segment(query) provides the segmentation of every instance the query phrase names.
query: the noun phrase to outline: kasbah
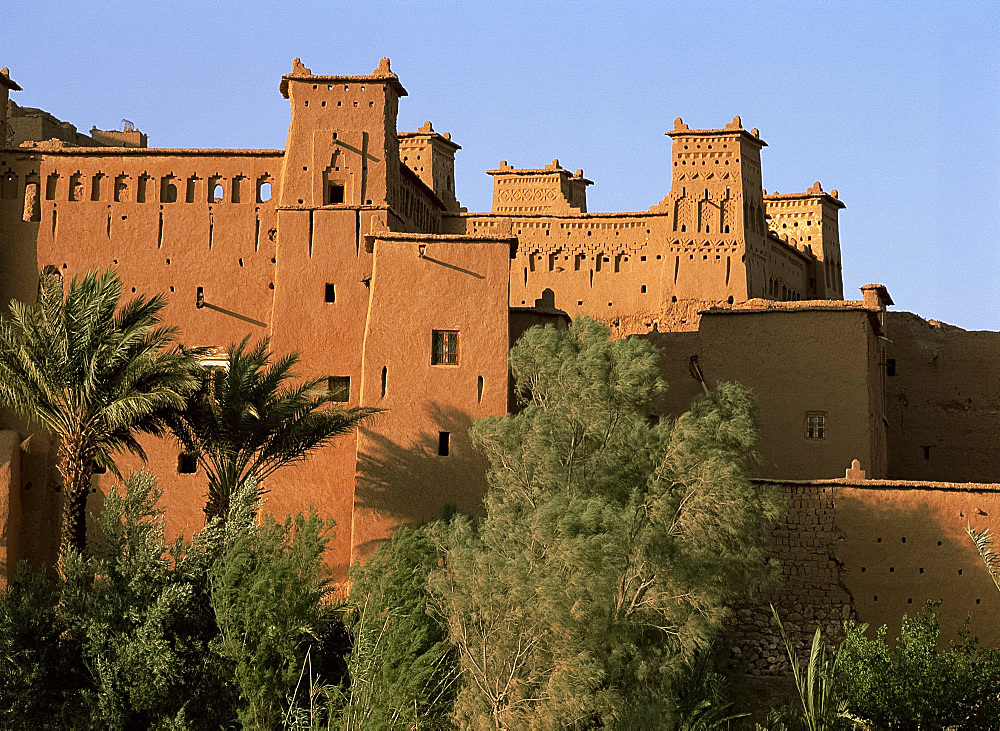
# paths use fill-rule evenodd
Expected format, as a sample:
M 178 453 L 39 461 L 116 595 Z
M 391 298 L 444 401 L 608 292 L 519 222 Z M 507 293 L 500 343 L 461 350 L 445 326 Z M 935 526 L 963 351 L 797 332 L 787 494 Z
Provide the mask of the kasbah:
M 842 200 L 817 182 L 800 194 L 768 194 L 761 186 L 762 135 L 736 117 L 716 129 L 692 130 L 678 117 L 670 131 L 672 180 L 663 200 L 643 212 L 589 213 L 585 173 L 552 163 L 524 170 L 502 161 L 494 170 L 492 210 L 469 213 L 455 195 L 454 159 L 461 146 L 427 122 L 414 132 L 396 130 L 398 102 L 408 94 L 386 58 L 368 75 L 316 75 L 296 58 L 279 88 L 292 110 L 285 149 L 157 149 L 137 129 L 79 131 L 47 112 L 14 104 L 9 92 L 21 90 L 6 68 L 0 72 L 0 302 L 35 300 L 40 269 L 70 277 L 113 265 L 129 291 L 166 294 L 165 320 L 180 327 L 184 344 L 220 348 L 245 337 L 270 337 L 274 352 L 298 351 L 304 375 L 327 374 L 346 404 L 384 408 L 377 420 L 270 479 L 266 510 L 281 515 L 315 506 L 338 523 L 329 566 L 339 580 L 398 526 L 438 518 L 446 504 L 470 513 L 481 511 L 486 465 L 467 437 L 472 421 L 514 408 L 506 356 L 519 335 L 534 324 L 564 326 L 579 313 L 609 324 L 615 337 L 646 337 L 662 350 L 661 373 L 670 386 L 658 414 L 678 416 L 704 387 L 735 380 L 755 389 L 762 410 L 761 460 L 754 478 L 787 494 L 788 514 L 773 530 L 773 553 L 781 562 L 786 582 L 774 599 L 792 632 L 851 617 L 878 627 L 941 597 L 942 631 L 954 632 L 971 613 L 973 630 L 988 646 L 1000 645 L 1000 600 L 965 529 L 995 527 L 1000 508 L 998 410 L 996 363 L 1000 361 L 1000 333 L 972 332 L 897 310 L 884 285 L 866 284 L 859 299 L 844 299 L 838 223 Z M 4 412 L 0 436 L 0 585 L 11 580 L 17 560 L 53 561 L 58 545 L 60 497 L 48 437 L 36 433 L 31 451 L 20 451 L 26 427 Z M 203 526 L 204 482 L 172 439 L 147 440 L 148 464 L 163 487 L 168 534 L 189 534 Z M 741 608 L 742 652 L 757 672 L 767 672 L 767 604 Z M 111 475 L 95 475 L 93 505 L 114 485 Z M 123 473 L 140 464 L 122 457 Z

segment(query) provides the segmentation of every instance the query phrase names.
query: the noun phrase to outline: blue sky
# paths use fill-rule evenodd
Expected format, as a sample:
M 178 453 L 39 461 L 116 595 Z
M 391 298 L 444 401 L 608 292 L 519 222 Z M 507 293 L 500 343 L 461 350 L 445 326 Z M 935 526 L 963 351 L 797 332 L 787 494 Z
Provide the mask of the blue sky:
M 410 94 L 400 105 L 399 129 L 415 129 L 427 118 L 461 144 L 456 171 L 459 199 L 471 210 L 489 209 L 491 180 L 484 172 L 503 159 L 518 167 L 541 166 L 555 158 L 597 182 L 588 192 L 591 211 L 645 210 L 669 191 L 668 130 L 679 115 L 692 127 L 720 127 L 737 114 L 770 144 L 763 152 L 764 186 L 770 191 L 803 191 L 815 180 L 840 193 L 845 292 L 871 281 L 886 283 L 899 308 L 972 329 L 1000 329 L 1000 140 L 1000 2 L 674 2 L 642 3 L 448 2 L 158 3 L 64 3 L 6 0 L 0 32 L 0 62 L 25 89 L 13 96 L 19 104 L 43 108 L 87 131 L 91 125 L 113 129 L 128 117 L 159 147 L 284 147 L 289 112 L 277 86 L 297 55 L 316 73 L 366 74 L 386 55 Z

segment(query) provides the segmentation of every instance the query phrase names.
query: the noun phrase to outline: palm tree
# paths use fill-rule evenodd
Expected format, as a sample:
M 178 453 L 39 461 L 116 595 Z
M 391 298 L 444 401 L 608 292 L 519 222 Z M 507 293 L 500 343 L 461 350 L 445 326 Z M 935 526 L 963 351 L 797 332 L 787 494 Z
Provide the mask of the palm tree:
M 105 468 L 120 476 L 112 456 L 124 449 L 146 458 L 136 433 L 162 434 L 164 412 L 184 406 L 186 393 L 197 386 L 196 359 L 172 347 L 177 329 L 160 325 L 160 313 L 166 302 L 162 296 L 139 296 L 121 305 L 122 284 L 114 270 L 90 271 L 81 279 L 74 278 L 65 296 L 62 275 L 47 268 L 40 275 L 38 299 L 34 307 L 12 300 L 9 317 L 0 319 L 0 401 L 30 424 L 38 424 L 58 438 L 57 467 L 63 483 L 63 508 L 60 549 L 61 565 L 69 549 L 86 550 L 86 504 L 95 467 Z
M 292 370 L 299 357 L 294 352 L 271 363 L 267 337 L 249 349 L 247 336 L 240 343 L 230 345 L 227 350 L 228 367 L 205 368 L 199 388 L 190 395 L 186 409 L 171 416 L 169 424 L 185 450 L 194 455 L 208 475 L 208 497 L 204 510 L 208 519 L 227 517 L 232 494 L 248 478 L 259 484 L 284 465 L 304 460 L 310 452 L 327 444 L 336 437 L 353 431 L 363 420 L 380 410 L 373 408 L 339 408 L 332 405 L 342 397 L 327 387 L 328 378 L 317 378 L 286 386 L 285 382 L 298 376 Z

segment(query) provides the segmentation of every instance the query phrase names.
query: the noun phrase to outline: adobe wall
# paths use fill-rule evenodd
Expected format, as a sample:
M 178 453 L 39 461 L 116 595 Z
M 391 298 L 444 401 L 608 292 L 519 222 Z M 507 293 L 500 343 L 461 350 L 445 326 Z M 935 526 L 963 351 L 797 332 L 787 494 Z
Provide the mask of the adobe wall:
M 5 186 L 0 186 L 0 221 L 6 242 L 0 289 L 4 308 L 12 298 L 32 303 L 36 293 L 38 268 L 52 265 L 68 279 L 98 267 L 114 266 L 121 277 L 126 298 L 137 292 L 166 295 L 165 322 L 180 327 L 180 341 L 191 346 L 223 346 L 248 334 L 254 339 L 269 334 L 276 267 L 276 211 L 267 188 L 277 180 L 282 151 L 147 150 L 114 148 L 54 149 L 7 150 L 0 152 L 0 169 L 11 171 Z M 50 560 L 56 552 L 60 503 L 57 478 L 48 461 L 49 439 L 35 433 L 21 473 L 24 524 L 32 527 L 22 534 L 22 554 L 37 560 Z M 146 440 L 149 462 L 164 488 L 168 533 L 192 532 L 203 525 L 204 476 L 177 474 L 177 446 L 170 441 Z M 106 475 L 94 477 L 97 491 L 109 490 L 117 481 Z M 141 461 L 124 455 L 118 462 L 124 472 L 141 467 Z M 17 421 L 7 417 L 4 422 L 28 433 Z M 198 308 L 199 289 L 203 306 Z
M 15 579 L 17 562 L 20 558 L 20 533 L 22 520 L 21 507 L 20 452 L 21 438 L 15 430 L 0 430 L 0 592 Z
M 511 238 L 392 234 L 387 232 L 369 237 L 374 256 L 369 315 L 366 323 L 361 404 L 386 410 L 359 433 L 353 533 L 354 557 L 363 559 L 400 524 L 413 524 L 440 518 L 447 503 L 466 513 L 480 513 L 485 486 L 486 458 L 474 452 L 467 432 L 476 418 L 506 415 L 508 392 L 508 270 L 515 240 Z M 432 363 L 432 334 L 434 330 L 458 332 L 457 364 Z M 448 433 L 448 455 L 439 454 L 441 433 Z
M 994 375 L 1000 358 L 1000 332 L 973 332 L 935 321 L 928 321 L 908 312 L 891 312 L 886 314 L 886 331 L 890 342 L 886 346 L 886 357 L 892 367 L 886 373 L 889 463 L 889 476 L 902 479 L 992 481 L 1000 479 L 1000 385 Z
M 676 416 L 684 412 L 702 387 L 690 376 L 689 359 L 695 354 L 709 389 L 721 381 L 736 381 L 755 389 L 761 414 L 760 452 L 764 456 L 755 473 L 760 476 L 799 479 L 835 472 L 846 462 L 860 455 L 873 474 L 885 474 L 884 446 L 879 433 L 882 427 L 881 399 L 871 397 L 879 388 L 880 360 L 873 313 L 856 302 L 770 303 L 754 300 L 742 307 L 718 308 L 703 312 L 698 333 L 650 333 L 645 336 L 662 350 L 661 373 L 669 385 L 662 412 Z M 808 412 L 825 414 L 825 439 L 807 439 L 806 420 Z
M 884 623 L 891 638 L 898 634 L 902 614 L 916 614 L 927 600 L 942 601 L 939 612 L 943 642 L 953 640 L 969 615 L 971 631 L 988 647 L 1000 647 L 1000 597 L 965 529 L 969 525 L 977 530 L 1000 527 L 1000 485 L 990 484 L 873 480 L 850 478 L 806 482 L 758 481 L 760 488 L 778 489 L 787 501 L 787 514 L 772 532 L 772 555 L 781 562 L 783 585 L 760 602 L 737 609 L 730 633 L 735 645 L 732 663 L 753 675 L 785 674 L 787 663 L 769 607 L 774 602 L 786 628 L 801 648 L 806 648 L 817 625 L 833 642 L 839 641 L 842 620 L 851 617 L 869 625 L 871 634 Z
M 539 298 L 547 288 L 555 292 L 555 306 L 574 316 L 582 312 L 612 326 L 617 336 L 647 332 L 655 325 L 659 331 L 697 329 L 699 310 L 714 304 L 742 302 L 752 297 L 789 300 L 810 298 L 815 289 L 815 259 L 809 251 L 768 234 L 759 155 L 764 144 L 756 130 L 744 130 L 738 117 L 720 130 L 691 130 L 678 118 L 669 134 L 673 138 L 671 187 L 665 199 L 645 212 L 608 214 L 576 213 L 569 209 L 585 210 L 584 189 L 591 182 L 560 167 L 557 160 L 544 169 L 515 169 L 505 163 L 489 172 L 494 178 L 493 210 L 487 214 L 445 215 L 441 230 L 452 233 L 486 233 L 509 230 L 519 238 L 518 257 L 512 266 L 510 306 L 523 306 Z M 580 192 L 572 194 L 567 186 L 575 181 Z

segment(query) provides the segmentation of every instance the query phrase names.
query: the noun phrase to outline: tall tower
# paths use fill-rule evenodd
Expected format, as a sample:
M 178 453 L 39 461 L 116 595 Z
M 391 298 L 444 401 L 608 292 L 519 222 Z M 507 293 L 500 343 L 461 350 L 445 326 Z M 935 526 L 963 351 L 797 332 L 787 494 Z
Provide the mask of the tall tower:
M 760 137 L 757 129 L 744 130 L 737 115 L 723 129 L 693 130 L 679 118 L 675 119 L 673 129 L 666 134 L 672 138 L 671 166 L 672 178 L 670 193 L 650 211 L 667 214 L 667 255 L 674 265 L 664 276 L 665 287 L 663 295 L 671 300 L 707 300 L 738 302 L 763 294 L 767 255 L 765 217 L 761 177 L 760 150 L 767 145 Z M 725 261 L 724 278 L 711 267 L 714 261 Z
M 9 92 L 22 90 L 20 86 L 10 78 L 10 70 L 5 67 L 0 70 L 0 147 L 7 147 L 8 133 L 8 106 Z
M 814 291 L 817 297 L 823 299 L 843 299 L 843 289 L 839 235 L 839 211 L 846 206 L 839 198 L 836 189 L 826 193 L 817 180 L 805 193 L 782 194 L 774 193 L 764 196 L 769 228 L 796 248 L 809 250 L 816 259 Z
M 408 94 L 390 68 L 388 59 L 383 58 L 377 68 L 368 76 L 316 76 L 297 59 L 293 63 L 293 73 L 281 77 L 281 94 L 291 103 L 291 119 L 285 151 L 278 207 L 307 208 L 334 205 L 385 207 L 389 202 L 389 192 L 400 174 L 396 125 L 399 98 Z
M 670 193 L 665 201 L 673 214 L 674 232 L 740 235 L 747 231 L 762 237 L 766 233 L 761 175 L 760 151 L 766 144 L 755 129 L 747 131 L 742 128 L 741 117 L 737 116 L 721 130 L 692 130 L 679 118 L 675 119 L 674 128 L 666 134 L 672 138 L 672 180 Z
M 431 121 L 426 121 L 417 132 L 398 132 L 399 144 L 399 154 L 402 159 L 402 163 L 412 170 L 428 188 L 432 190 L 450 212 L 458 212 L 460 207 L 456 197 L 454 165 L 455 152 L 462 148 L 451 140 L 450 133 L 439 134 L 433 128 Z

